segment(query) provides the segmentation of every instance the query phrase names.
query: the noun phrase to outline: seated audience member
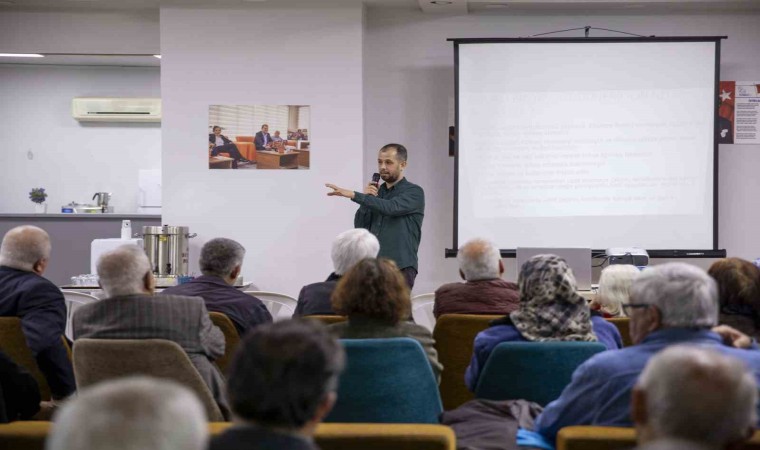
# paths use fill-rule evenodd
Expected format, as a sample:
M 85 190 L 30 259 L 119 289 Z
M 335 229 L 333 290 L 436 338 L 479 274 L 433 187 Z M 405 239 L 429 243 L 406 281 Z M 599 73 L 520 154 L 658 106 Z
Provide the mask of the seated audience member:
M 707 273 L 717 281 L 719 305 L 719 323 L 731 326 L 746 334 L 760 339 L 760 269 L 750 262 L 739 258 L 727 258 L 718 260 L 711 265 Z
M 282 142 L 283 140 L 283 139 L 280 134 L 280 132 L 278 129 L 277 132 L 276 130 L 272 139 L 273 142 Z
M 250 161 L 244 158 L 235 144 L 230 141 L 227 137 L 221 134 L 221 127 L 217 126 L 213 126 L 213 134 L 209 134 L 209 148 L 211 152 L 210 156 L 216 156 L 221 153 L 228 153 L 232 159 L 233 157 L 233 168 L 237 168 L 239 162 L 246 163 L 250 163 Z
M 619 264 L 621 265 L 611 265 L 602 270 L 599 281 L 599 289 L 594 300 L 592 301 L 590 306 L 592 310 L 599 311 L 605 318 L 625 317 L 622 305 L 629 303 L 631 285 L 636 277 L 640 274 L 640 270 L 636 267 L 632 265 Z
M 64 405 L 56 416 L 46 444 L 46 450 L 205 450 L 208 440 L 208 426 L 204 409 L 200 402 L 189 389 L 172 381 L 146 377 L 128 377 L 101 383 L 84 390 Z
M 246 250 L 236 241 L 224 238 L 217 238 L 209 241 L 202 247 L 199 262 L 200 269 L 203 275 L 186 283 L 163 290 L 162 295 L 178 295 L 203 297 L 207 310 L 226 314 L 231 320 L 241 336 L 254 327 L 260 324 L 272 322 L 272 317 L 264 304 L 259 299 L 249 295 L 235 288 L 234 284 L 240 273 Z
M 301 320 L 291 320 L 258 327 L 245 338 L 235 355 L 229 374 L 228 391 L 236 425 L 211 440 L 210 450 L 270 450 L 317 450 L 312 438 L 317 426 L 330 411 L 335 403 L 338 378 L 344 367 L 344 354 L 341 346 L 320 323 Z
M 366 258 L 375 258 L 379 252 L 379 243 L 376 237 L 363 227 L 342 232 L 333 241 L 331 254 L 334 270 L 325 281 L 311 284 L 304 286 L 299 293 L 297 306 L 293 316 L 320 315 L 334 315 L 331 302 L 331 296 L 340 278 L 353 266 L 359 261 Z
M 427 356 L 436 379 L 440 381 L 440 374 L 443 368 L 438 361 L 433 338 L 429 330 L 410 321 L 411 311 L 411 303 L 409 289 L 403 276 L 396 265 L 390 260 L 382 258 L 366 258 L 355 265 L 341 278 L 332 296 L 333 310 L 338 314 L 348 316 L 347 322 L 331 324 L 328 328 L 340 338 L 350 339 L 408 337 L 417 340 L 421 345 Z
M 211 323 L 203 298 L 169 295 L 153 295 L 155 282 L 147 256 L 141 248 L 133 245 L 125 245 L 102 255 L 96 264 L 100 284 L 106 295 L 107 299 L 79 306 L 72 320 L 74 338 L 113 339 L 163 339 L 173 341 L 182 347 L 206 383 L 226 418 L 229 412 L 225 395 L 223 377 L 212 361 L 224 354 L 225 341 L 222 331 Z
M 434 314 L 436 318 L 444 314 L 508 314 L 518 308 L 519 302 L 519 294 L 517 284 L 501 279 L 504 269 L 499 250 L 491 243 L 482 239 L 473 239 L 462 246 L 458 252 L 459 273 L 465 283 L 452 283 L 446 284 L 437 289 L 435 293 Z
M 479 333 L 475 338 L 473 356 L 465 375 L 465 382 L 471 391 L 475 390 L 481 371 L 494 348 L 501 342 L 528 341 L 540 342 L 551 341 L 599 341 L 609 349 L 618 349 L 622 347 L 622 339 L 616 327 L 606 321 L 600 316 L 591 313 L 585 299 L 576 292 L 576 282 L 571 270 L 564 259 L 555 255 L 536 255 L 523 264 L 519 273 L 520 305 L 518 309 L 501 319 L 492 322 L 491 327 Z
M 33 226 L 21 226 L 12 229 L 5 234 L 0 247 L 0 316 L 19 316 L 26 341 L 41 371 L 50 387 L 53 401 L 61 400 L 72 394 L 76 389 L 73 370 L 61 337 L 66 325 L 66 307 L 63 294 L 54 284 L 42 276 L 46 270 L 51 250 L 50 238 L 44 230 Z
M 666 349 L 650 359 L 635 386 L 633 391 L 631 415 L 635 424 L 639 443 L 646 444 L 665 439 L 679 439 L 696 443 L 713 450 L 737 447 L 753 434 L 756 417 L 758 394 L 755 378 L 740 360 L 714 351 L 694 346 L 676 345 Z
M 40 411 L 40 398 L 39 387 L 33 376 L 0 351 L 0 423 L 4 423 L 31 418 Z
M 580 366 L 573 375 L 572 380 L 558 399 L 548 405 L 537 419 L 534 429 L 552 442 L 561 427 L 576 425 L 617 426 L 629 427 L 633 425 L 630 414 L 631 406 L 631 393 L 638 377 L 649 360 L 657 353 L 671 345 L 682 344 L 698 345 L 742 360 L 758 379 L 760 375 L 760 352 L 732 347 L 724 344 L 724 340 L 735 347 L 750 347 L 750 338 L 726 326 L 716 327 L 718 312 L 717 288 L 714 280 L 701 269 L 684 263 L 667 263 L 645 269 L 633 283 L 630 304 L 624 306 L 630 319 L 630 334 L 634 345 L 617 351 L 605 352 L 595 355 Z

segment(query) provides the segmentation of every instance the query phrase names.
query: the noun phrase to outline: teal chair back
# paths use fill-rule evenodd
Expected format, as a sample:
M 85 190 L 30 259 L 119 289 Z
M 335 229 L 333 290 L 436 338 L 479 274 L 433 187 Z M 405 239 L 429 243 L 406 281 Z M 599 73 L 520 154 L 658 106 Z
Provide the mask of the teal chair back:
M 476 398 L 495 400 L 522 399 L 534 402 L 543 406 L 558 398 L 562 391 L 570 382 L 573 373 L 578 366 L 595 354 L 606 350 L 605 346 L 598 342 L 584 342 L 557 341 L 553 342 L 504 342 L 497 345 L 487 360 L 475 390 Z
M 429 362 L 421 346 L 416 340 L 409 338 L 386 338 L 382 339 L 341 339 L 346 352 L 346 368 L 339 381 L 337 403 L 327 418 L 326 422 L 375 423 L 438 423 L 442 407 L 439 391 Z

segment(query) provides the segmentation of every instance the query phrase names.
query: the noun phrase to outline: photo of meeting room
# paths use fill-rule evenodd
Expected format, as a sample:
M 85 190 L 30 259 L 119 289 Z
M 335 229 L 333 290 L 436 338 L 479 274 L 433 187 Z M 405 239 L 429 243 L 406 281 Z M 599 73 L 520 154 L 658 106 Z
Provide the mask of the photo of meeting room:
M 239 170 L 262 169 L 310 169 L 310 105 L 209 105 L 208 146 L 209 169 L 228 169 Z

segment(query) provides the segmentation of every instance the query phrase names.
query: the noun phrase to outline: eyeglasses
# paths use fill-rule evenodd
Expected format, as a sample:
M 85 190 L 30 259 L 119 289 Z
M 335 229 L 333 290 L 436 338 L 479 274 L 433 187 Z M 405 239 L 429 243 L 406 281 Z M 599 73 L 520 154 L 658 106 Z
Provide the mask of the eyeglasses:
M 622 308 L 626 315 L 630 316 L 632 312 L 633 309 L 650 307 L 655 305 L 640 303 L 642 304 L 624 304 L 623 303 Z

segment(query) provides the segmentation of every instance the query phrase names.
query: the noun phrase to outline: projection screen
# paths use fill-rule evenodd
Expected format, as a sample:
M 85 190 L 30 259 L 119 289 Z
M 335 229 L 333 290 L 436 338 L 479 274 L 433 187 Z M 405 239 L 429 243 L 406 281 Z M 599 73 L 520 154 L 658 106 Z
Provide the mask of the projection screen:
M 601 250 L 611 247 L 640 247 L 665 256 L 678 256 L 688 252 L 717 250 L 717 89 L 719 78 L 720 37 L 683 38 L 581 39 L 454 39 L 456 75 L 456 120 L 457 132 L 454 249 L 474 236 L 490 239 L 507 255 L 518 247 L 586 247 Z

